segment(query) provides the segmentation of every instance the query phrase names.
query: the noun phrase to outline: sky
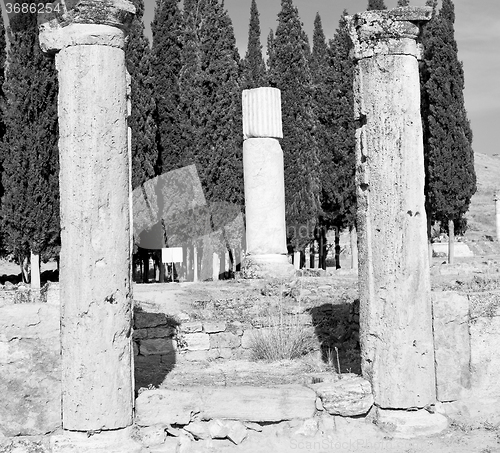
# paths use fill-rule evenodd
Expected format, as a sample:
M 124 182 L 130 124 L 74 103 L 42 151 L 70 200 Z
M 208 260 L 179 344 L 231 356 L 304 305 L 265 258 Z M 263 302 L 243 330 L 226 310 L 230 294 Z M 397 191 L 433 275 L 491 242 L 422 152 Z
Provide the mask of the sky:
M 459 53 L 459 59 L 463 61 L 465 77 L 465 101 L 474 136 L 473 147 L 474 151 L 486 154 L 500 154 L 500 141 L 496 135 L 496 129 L 500 127 L 500 52 L 498 48 L 500 41 L 500 0 L 454 0 L 456 17 L 455 30 Z M 327 39 L 332 38 L 344 8 L 351 14 L 366 10 L 367 0 L 292 0 L 298 11 L 311 44 L 315 14 L 319 12 Z M 225 0 L 225 6 L 232 20 L 237 44 L 241 58 L 245 55 L 247 43 L 251 0 Z M 277 30 L 277 15 L 280 10 L 280 0 L 255 0 L 259 11 L 262 35 L 261 40 L 264 47 L 270 29 Z M 145 0 L 145 19 L 146 32 L 151 39 L 150 23 L 154 14 L 154 0 Z M 411 6 L 425 6 L 425 0 L 410 0 Z M 396 7 L 397 0 L 384 0 L 388 8 Z

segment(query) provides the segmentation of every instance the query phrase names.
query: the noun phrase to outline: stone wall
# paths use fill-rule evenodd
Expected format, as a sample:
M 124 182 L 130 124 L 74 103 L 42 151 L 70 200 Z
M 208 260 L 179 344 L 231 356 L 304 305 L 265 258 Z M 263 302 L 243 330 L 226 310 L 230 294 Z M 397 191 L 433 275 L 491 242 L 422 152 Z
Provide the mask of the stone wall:
M 36 435 L 51 432 L 59 428 L 61 424 L 61 383 L 60 348 L 60 310 L 58 305 L 43 303 L 31 303 L 15 304 L 11 303 L 0 306 L 0 436 Z
M 45 303 L 14 303 L 15 291 L 11 291 L 10 302 L 0 306 L 0 434 L 8 436 L 45 434 L 60 428 L 60 356 L 59 295 L 57 285 L 51 284 L 45 290 Z M 496 379 L 500 371 L 500 358 L 495 345 L 500 344 L 500 291 L 492 291 L 467 294 L 447 291 L 433 292 L 434 337 L 436 358 L 437 392 L 440 409 L 449 416 L 468 417 L 475 420 L 500 421 L 497 408 L 500 402 L 500 389 Z M 269 328 L 265 318 L 257 316 L 250 321 L 228 321 L 221 319 L 194 319 L 181 312 L 175 317 L 145 309 L 152 309 L 145 304 L 142 310 L 135 311 L 134 344 L 136 375 L 142 376 L 135 388 L 159 385 L 146 373 L 160 370 L 162 378 L 177 361 L 248 358 L 251 352 L 249 347 L 251 336 L 260 329 Z M 297 313 L 297 319 L 326 341 L 329 337 L 333 344 L 357 342 L 357 324 L 359 320 L 358 304 L 344 304 L 337 313 L 332 312 L 335 306 L 329 305 L 318 307 L 315 313 L 305 312 Z M 342 316 L 347 322 L 328 326 L 327 321 Z M 309 290 L 305 289 L 301 292 L 306 297 Z

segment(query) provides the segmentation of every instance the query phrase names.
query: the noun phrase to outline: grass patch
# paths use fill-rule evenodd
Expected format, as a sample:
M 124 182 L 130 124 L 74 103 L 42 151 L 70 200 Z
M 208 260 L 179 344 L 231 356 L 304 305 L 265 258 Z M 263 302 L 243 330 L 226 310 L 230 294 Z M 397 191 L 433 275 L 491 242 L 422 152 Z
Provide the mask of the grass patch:
M 295 315 L 285 315 L 282 310 L 275 313 L 268 314 L 268 327 L 264 327 L 255 331 L 250 345 L 253 360 L 277 361 L 282 360 L 291 360 L 302 357 L 313 351 L 318 349 L 318 341 L 314 333 L 314 329 L 304 325 L 299 322 L 299 317 Z

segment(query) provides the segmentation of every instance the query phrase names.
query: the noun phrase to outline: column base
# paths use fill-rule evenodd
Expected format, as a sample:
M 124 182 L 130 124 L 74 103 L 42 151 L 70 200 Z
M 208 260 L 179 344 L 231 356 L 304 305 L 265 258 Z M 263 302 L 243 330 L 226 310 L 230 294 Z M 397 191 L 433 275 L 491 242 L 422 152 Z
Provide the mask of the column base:
M 293 277 L 295 274 L 295 270 L 292 264 L 289 263 L 287 255 L 281 254 L 266 254 L 262 255 L 247 255 L 243 261 L 241 266 L 242 270 L 242 274 L 244 278 L 283 278 L 287 279 Z
M 103 431 L 90 436 L 85 432 L 64 431 L 62 434 L 54 435 L 50 438 L 51 453 L 140 453 L 142 446 L 131 438 L 132 427 L 111 431 Z
M 408 439 L 423 436 L 428 436 L 440 433 L 448 428 L 448 419 L 443 415 L 436 412 L 430 413 L 424 409 L 414 411 L 378 409 L 376 414 L 377 426 L 394 438 L 399 438 Z

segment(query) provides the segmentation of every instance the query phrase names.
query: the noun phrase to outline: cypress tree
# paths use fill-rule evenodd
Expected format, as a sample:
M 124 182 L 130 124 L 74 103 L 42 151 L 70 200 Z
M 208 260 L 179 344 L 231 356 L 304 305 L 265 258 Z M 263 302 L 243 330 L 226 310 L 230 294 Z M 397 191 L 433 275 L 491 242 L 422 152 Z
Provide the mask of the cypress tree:
M 297 251 L 302 250 L 313 238 L 320 206 L 319 199 L 320 188 L 318 146 L 314 132 L 316 124 L 314 112 L 314 94 L 312 77 L 309 65 L 310 49 L 307 37 L 302 28 L 297 9 L 290 0 L 282 0 L 280 13 L 278 15 L 278 26 L 269 51 L 269 79 L 271 86 L 281 89 L 283 130 L 282 146 L 284 154 L 285 178 L 286 216 L 289 243 Z
M 248 45 L 245 59 L 243 60 L 242 89 L 248 89 L 261 87 L 265 85 L 266 79 L 266 70 L 264 61 L 262 55 L 262 46 L 260 40 L 261 31 L 260 28 L 259 14 L 255 0 L 252 0 L 250 12 L 250 19 L 248 39 Z
M 410 0 L 398 0 L 397 5 L 397 7 L 405 7 L 410 5 Z
M 464 77 L 463 68 L 457 54 L 458 50 L 454 35 L 454 6 L 452 0 L 443 0 L 442 7 L 438 15 L 433 18 L 427 26 L 423 34 L 424 60 L 421 70 L 422 104 L 422 116 L 424 136 L 424 151 L 426 170 L 426 207 L 429 222 L 439 221 L 444 229 L 449 231 L 450 249 L 449 261 L 453 262 L 454 225 L 465 227 L 464 216 L 470 206 L 470 200 L 476 189 L 476 179 L 472 146 L 472 133 L 464 104 Z
M 212 226 L 223 224 L 225 202 L 242 207 L 244 198 L 243 191 L 242 144 L 241 121 L 241 91 L 239 79 L 239 57 L 231 21 L 222 4 L 217 0 L 201 0 L 196 5 L 194 2 L 185 4 L 184 19 L 186 24 L 181 55 L 182 67 L 179 79 L 181 89 L 180 108 L 182 115 L 184 161 L 188 164 L 195 164 L 207 199 L 210 204 L 210 221 Z M 207 278 L 206 269 L 211 268 L 212 251 L 214 247 L 228 247 L 226 237 L 226 244 L 213 244 L 205 237 L 203 245 L 203 257 L 202 272 Z
M 238 204 L 243 203 L 242 180 L 243 176 L 241 146 L 241 96 L 239 80 L 239 58 L 231 20 L 221 4 L 216 0 L 204 0 L 199 3 L 197 12 L 190 13 L 182 57 L 183 66 L 181 71 L 180 84 L 182 88 L 181 109 L 185 113 L 186 127 L 184 141 L 191 142 L 192 156 L 188 156 L 192 162 L 196 163 L 206 195 L 212 201 L 228 202 Z
M 334 36 L 325 52 L 324 36 L 317 20 L 313 53 L 313 61 L 317 60 L 316 54 L 321 55 L 323 69 L 317 73 L 325 74 L 317 82 L 316 106 L 318 121 L 318 132 L 320 136 L 321 214 L 319 218 L 319 241 L 323 248 L 319 256 L 323 258 L 322 267 L 326 268 L 326 231 L 334 228 L 336 235 L 336 268 L 340 267 L 339 248 L 340 231 L 347 228 L 351 229 L 355 227 L 356 208 L 355 175 L 355 129 L 353 91 L 353 63 L 349 55 L 351 46 L 345 18 L 347 11 L 344 12 Z
M 387 8 L 385 4 L 384 0 L 368 0 L 368 5 L 367 9 L 368 11 L 373 10 L 386 10 Z
M 21 267 L 23 280 L 28 281 L 27 266 L 30 255 L 39 255 L 48 251 L 56 252 L 60 237 L 59 217 L 58 158 L 57 76 L 54 59 L 45 56 L 39 46 L 36 14 L 27 13 L 14 16 L 11 20 L 9 41 L 10 45 L 4 90 L 7 100 L 5 118 L 6 131 L 2 148 L 2 162 L 3 166 L 2 181 L 4 192 L 2 197 L 1 218 L 6 248 L 9 252 L 14 254 Z M 31 270 L 32 280 L 39 281 L 39 268 Z M 34 273 L 38 273 L 38 278 L 34 279 Z
M 136 10 L 136 15 L 130 29 L 125 50 L 127 69 L 131 76 L 131 101 L 132 107 L 129 125 L 132 130 L 132 186 L 134 190 L 148 180 L 155 176 L 155 168 L 158 158 L 156 139 L 157 128 L 154 115 L 156 110 L 153 93 L 154 89 L 151 71 L 151 54 L 148 40 L 144 34 L 143 16 L 144 12 L 144 0 L 133 0 Z
M 6 34 L 3 21 L 2 19 L 0 22 L 0 148 L 4 139 L 5 133 L 5 125 L 6 105 L 6 99 L 3 86 L 5 81 L 5 76 L 7 56 L 6 43 Z M 3 239 L 0 229 L 0 254 L 5 253 Z M 0 200 L 4 192 L 0 177 Z M 2 172 L 2 164 L 1 160 L 2 156 L 2 152 L 0 150 L 0 176 Z
M 179 84 L 179 75 L 181 68 L 182 31 L 183 25 L 182 16 L 178 6 L 179 0 L 157 0 L 154 19 L 151 25 L 153 34 L 152 57 L 151 68 L 153 76 L 154 94 L 157 108 L 156 117 L 158 128 L 157 140 L 158 148 L 158 154 L 157 173 L 163 173 L 183 166 L 181 120 L 179 110 L 180 97 Z

